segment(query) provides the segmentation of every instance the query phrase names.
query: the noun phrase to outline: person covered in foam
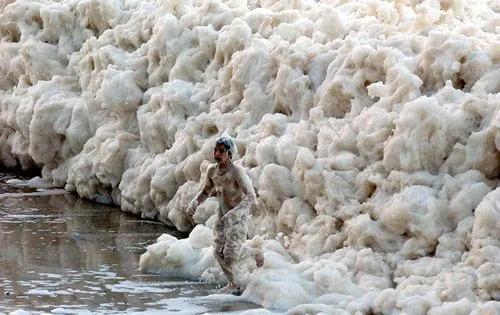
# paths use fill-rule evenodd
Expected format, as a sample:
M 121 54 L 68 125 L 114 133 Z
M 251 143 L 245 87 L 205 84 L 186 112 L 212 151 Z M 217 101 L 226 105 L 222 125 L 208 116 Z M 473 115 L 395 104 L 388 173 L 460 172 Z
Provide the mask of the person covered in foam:
M 251 181 L 243 167 L 234 164 L 231 159 L 237 150 L 233 141 L 229 136 L 223 135 L 216 140 L 213 152 L 213 157 L 216 162 L 208 167 L 206 176 L 200 190 L 187 207 L 187 213 L 189 217 L 193 217 L 198 206 L 210 196 L 215 195 L 219 201 L 216 223 L 214 227 L 214 255 L 228 281 L 227 286 L 223 289 L 223 293 L 242 294 L 242 289 L 235 278 L 236 268 L 244 253 L 242 246 L 247 237 L 247 223 L 250 207 L 255 203 L 256 197 Z M 257 261 L 257 265 L 261 265 L 261 262 Z

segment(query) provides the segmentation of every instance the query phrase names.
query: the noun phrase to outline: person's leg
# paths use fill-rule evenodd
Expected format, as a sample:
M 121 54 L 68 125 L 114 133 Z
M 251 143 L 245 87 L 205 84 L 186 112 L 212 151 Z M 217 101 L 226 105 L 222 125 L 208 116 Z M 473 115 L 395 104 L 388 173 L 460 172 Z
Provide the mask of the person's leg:
M 232 279 L 233 287 L 233 294 L 241 294 L 241 288 L 238 286 L 235 271 L 236 264 L 239 262 L 240 257 L 242 253 L 242 245 L 246 238 L 246 218 L 242 215 L 230 217 L 226 223 L 227 228 L 225 230 L 225 241 L 223 251 L 223 255 L 224 263 L 227 268 L 229 273 L 231 274 L 230 278 Z
M 234 283 L 233 275 L 222 253 L 222 250 L 223 246 L 221 246 L 221 249 L 215 248 L 214 249 L 214 255 L 220 267 L 228 281 L 228 285 Z
M 226 288 L 230 287 L 234 287 L 234 283 L 233 274 L 230 268 L 227 264 L 227 262 L 224 256 L 224 250 L 226 237 L 225 234 L 225 228 L 224 230 L 225 225 L 222 220 L 218 219 L 215 224 L 214 229 L 214 256 L 218 263 L 221 269 L 228 281 L 228 285 L 222 291 L 228 290 Z
M 223 256 L 219 256 L 219 260 L 218 261 L 228 281 L 227 285 L 223 288 L 222 287 L 221 293 L 232 294 L 241 294 L 241 291 L 238 285 L 236 284 L 235 279 L 235 261 L 231 258 L 230 258 Z

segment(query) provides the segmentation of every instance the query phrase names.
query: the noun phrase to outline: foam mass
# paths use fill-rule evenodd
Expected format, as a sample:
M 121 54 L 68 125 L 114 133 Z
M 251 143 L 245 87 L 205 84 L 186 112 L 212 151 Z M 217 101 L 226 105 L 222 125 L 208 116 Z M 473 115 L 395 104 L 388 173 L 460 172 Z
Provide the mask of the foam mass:
M 239 151 L 234 160 L 245 168 L 259 197 L 252 213 L 247 249 L 264 253 L 264 267 L 256 268 L 250 257 L 242 262 L 240 275 L 247 287 L 242 297 L 263 306 L 288 310 L 292 313 L 481 314 L 499 312 L 500 286 L 500 187 L 500 25 L 500 5 L 492 0 L 359 1 L 195 0 L 79 0 L 57 1 L 0 0 L 0 162 L 5 167 L 40 168 L 44 179 L 92 200 L 120 205 L 122 210 L 160 221 L 192 234 L 181 241 L 165 234 L 141 257 L 141 269 L 212 281 L 224 281 L 211 252 L 211 234 L 217 202 L 212 197 L 200 206 L 195 216 L 196 228 L 183 214 L 209 164 L 214 138 L 225 131 L 234 138 Z

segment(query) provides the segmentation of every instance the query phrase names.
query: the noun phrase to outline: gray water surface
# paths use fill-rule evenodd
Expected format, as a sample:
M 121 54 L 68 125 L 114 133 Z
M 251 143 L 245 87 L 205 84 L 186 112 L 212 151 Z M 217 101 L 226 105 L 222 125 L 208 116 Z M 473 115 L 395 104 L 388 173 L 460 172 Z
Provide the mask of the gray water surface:
M 176 232 L 157 222 L 143 220 L 121 212 L 118 208 L 92 203 L 60 190 L 52 189 L 45 190 L 7 185 L 6 181 L 15 175 L 0 173 L 0 313 L 22 310 L 38 313 L 109 313 L 114 314 L 122 312 L 132 313 L 193 314 L 220 312 L 236 313 L 240 310 L 256 308 L 254 304 L 238 301 L 224 301 L 206 298 L 211 294 L 217 293 L 218 288 L 213 285 L 190 280 L 176 279 L 158 275 L 144 274 L 138 270 L 139 257 L 145 250 L 146 246 L 155 242 L 157 237 L 166 232 L 179 237 Z

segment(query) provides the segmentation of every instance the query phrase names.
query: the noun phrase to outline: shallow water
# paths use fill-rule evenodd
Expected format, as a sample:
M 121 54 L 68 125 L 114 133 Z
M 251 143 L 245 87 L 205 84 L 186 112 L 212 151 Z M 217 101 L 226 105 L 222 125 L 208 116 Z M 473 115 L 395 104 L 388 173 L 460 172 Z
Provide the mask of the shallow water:
M 0 313 L 23 309 L 40 313 L 80 313 L 159 312 L 163 314 L 189 314 L 231 312 L 258 307 L 252 304 L 230 299 L 226 301 L 206 296 L 216 293 L 218 288 L 209 284 L 142 273 L 137 270 L 140 255 L 144 252 L 147 245 L 152 244 L 161 233 L 168 233 L 178 236 L 175 232 L 156 222 L 142 220 L 122 212 L 117 208 L 92 203 L 60 190 L 53 189 L 43 190 L 9 185 L 4 182 L 15 176 L 11 174 L 0 174 L 0 301 Z

